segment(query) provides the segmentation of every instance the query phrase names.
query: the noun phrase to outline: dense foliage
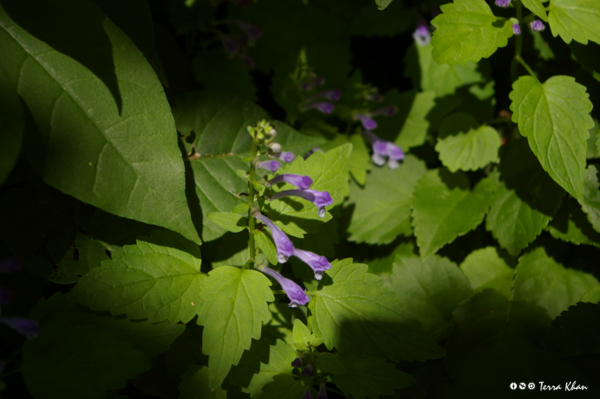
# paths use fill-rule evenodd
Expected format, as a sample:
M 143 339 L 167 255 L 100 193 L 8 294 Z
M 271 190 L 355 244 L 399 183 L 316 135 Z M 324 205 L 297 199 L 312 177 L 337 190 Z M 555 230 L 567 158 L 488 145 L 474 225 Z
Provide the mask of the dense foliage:
M 507 397 L 517 392 L 546 397 L 575 389 L 579 396 L 599 397 L 600 331 L 600 172 L 600 114 L 592 105 L 600 103 L 600 1 L 594 0 L 17 0 L 0 0 L 0 397 L 80 399 L 141 397 L 281 399 Z

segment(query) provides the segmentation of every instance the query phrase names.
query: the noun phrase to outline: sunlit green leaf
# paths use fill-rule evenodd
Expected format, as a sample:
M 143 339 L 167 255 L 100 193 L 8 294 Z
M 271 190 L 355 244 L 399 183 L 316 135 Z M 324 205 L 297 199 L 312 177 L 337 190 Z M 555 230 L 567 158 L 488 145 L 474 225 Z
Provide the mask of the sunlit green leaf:
M 500 256 L 497 249 L 493 247 L 487 247 L 475 251 L 468 255 L 463 262 L 460 267 L 470 282 L 474 292 L 479 292 L 488 288 L 494 289 L 508 298 L 511 294 L 514 272 Z
M 256 244 L 261 251 L 267 258 L 271 264 L 275 265 L 278 263 L 277 258 L 277 253 L 276 248 L 272 240 L 265 235 L 265 233 L 260 230 L 255 230 L 254 233 Z
M 305 387 L 302 383 L 302 381 L 289 374 L 284 374 L 275 376 L 272 382 L 271 382 L 264 387 L 265 394 L 260 398 L 267 399 L 294 399 L 301 398 L 305 391 Z
M 527 8 L 537 16 L 541 18 L 542 20 L 546 21 L 548 20 L 547 15 L 541 0 L 522 0 L 523 5 Z
M 260 369 L 258 373 L 254 374 L 248 387 L 242 389 L 244 392 L 249 393 L 252 398 L 259 398 L 264 397 L 264 393 L 262 389 L 265 385 L 273 381 L 273 378 L 278 375 L 287 374 L 291 375 L 294 368 L 291 364 L 298 356 L 296 350 L 291 346 L 278 339 L 276 344 L 269 347 L 268 356 L 264 361 L 260 363 Z
M 242 215 L 236 213 L 230 212 L 212 212 L 207 215 L 208 219 L 212 221 L 221 227 L 228 231 L 236 233 L 241 231 L 245 229 L 247 222 Z
M 552 33 L 555 37 L 559 35 L 567 44 L 573 40 L 587 45 L 589 40 L 600 44 L 600 3 L 594 0 L 553 0 L 550 4 L 550 9 L 548 19 Z
M 48 279 L 53 282 L 61 284 L 72 284 L 78 282 L 82 276 L 86 275 L 91 269 L 101 266 L 101 262 L 110 259 L 107 254 L 108 246 L 100 241 L 92 239 L 79 233 L 75 238 L 72 249 L 68 251 L 64 258 L 58 263 Z
M 589 165 L 586 170 L 584 183 L 583 196 L 579 202 L 581 205 L 583 210 L 587 215 L 589 221 L 597 232 L 600 232 L 600 186 L 598 174 L 598 171 L 595 165 Z

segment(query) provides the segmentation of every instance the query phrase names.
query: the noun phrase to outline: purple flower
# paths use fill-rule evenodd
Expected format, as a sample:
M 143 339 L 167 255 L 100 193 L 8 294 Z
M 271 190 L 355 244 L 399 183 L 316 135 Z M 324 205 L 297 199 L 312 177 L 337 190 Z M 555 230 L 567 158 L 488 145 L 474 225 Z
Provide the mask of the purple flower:
M 324 382 L 322 384 L 321 382 L 320 389 L 317 395 L 317 399 L 327 399 L 327 395 Z
M 369 131 L 372 130 L 376 129 L 378 125 L 377 124 L 374 120 L 370 118 L 366 115 L 361 113 L 362 114 L 357 114 L 354 119 L 357 120 L 359 118 L 365 130 Z
M 381 115 L 388 116 L 392 116 L 398 111 L 397 107 L 392 105 L 392 106 L 383 107 L 369 113 L 369 117 Z
M 512 0 L 496 0 L 495 3 L 495 5 L 499 7 L 506 8 L 510 5 L 511 1 Z
M 430 43 L 431 39 L 431 35 L 428 28 L 426 24 L 422 23 L 418 25 L 413 34 L 413 37 L 418 46 L 422 46 L 420 47 L 426 46 Z
M 520 25 L 518 23 L 514 23 L 512 27 L 514 35 L 520 35 L 521 33 Z
M 297 257 L 305 263 L 309 265 L 313 270 L 316 280 L 321 280 L 324 271 L 331 269 L 331 265 L 325 257 L 311 252 L 298 249 L 294 248 L 293 255 Z
M 273 156 L 279 159 L 284 162 L 289 163 L 294 161 L 295 157 L 295 155 L 291 152 L 277 152 L 279 153 L 274 153 Z
M 284 291 L 290 300 L 289 307 L 295 308 L 299 305 L 305 305 L 310 301 L 304 290 L 297 284 L 291 280 L 287 279 L 277 272 L 271 269 L 266 267 L 262 267 L 261 271 L 269 275 L 278 281 Z
M 277 171 L 281 166 L 281 163 L 277 161 L 271 160 L 272 161 L 267 161 L 259 162 L 257 165 L 258 168 L 264 169 L 268 170 L 273 173 Z
M 305 390 L 305 392 L 302 398 L 303 399 L 313 399 L 313 397 L 311 391 L 311 387 L 309 386 L 307 386 Z
M 275 200 L 283 197 L 290 196 L 297 196 L 309 201 L 313 202 L 318 208 L 318 213 L 320 217 L 325 217 L 325 206 L 333 205 L 333 199 L 327 191 L 307 190 L 286 190 L 272 195 L 270 200 Z
M 21 317 L 0 317 L 0 323 L 4 324 L 16 331 L 24 335 L 29 339 L 35 338 L 39 332 L 39 325 L 35 322 L 29 319 Z
M 337 90 L 331 90 L 320 92 L 314 95 L 307 99 L 307 102 L 312 102 L 320 98 L 324 98 L 331 101 L 338 101 L 341 97 L 342 96 L 341 91 L 336 89 Z
M 13 295 L 12 291 L 6 290 L 1 290 L 0 288 L 0 305 L 5 305 L 9 303 L 10 303 L 11 300 Z
M 312 365 L 309 364 L 302 370 L 301 375 L 304 377 L 308 377 L 312 375 Z
M 545 30 L 545 26 L 543 22 L 539 20 L 534 20 L 530 25 L 532 30 L 535 31 L 543 31 Z
M 298 357 L 291 363 L 292 367 L 299 368 L 302 366 L 302 358 L 300 357 Z
M 266 225 L 270 229 L 272 237 L 277 249 L 277 259 L 279 263 L 283 263 L 287 262 L 288 258 L 293 255 L 294 248 L 293 244 L 286 234 L 279 229 L 272 221 L 265 216 L 258 212 L 252 215 Z
M 315 109 L 325 114 L 328 114 L 332 112 L 335 108 L 335 107 L 332 103 L 326 102 L 313 102 L 315 103 L 310 103 L 305 105 L 302 109 L 302 112 L 305 112 L 311 109 Z
M 271 179 L 268 183 L 268 187 L 272 186 L 271 185 L 283 182 L 289 183 L 302 190 L 306 190 L 312 185 L 313 181 L 310 177 L 301 175 L 291 174 L 282 174 Z
M 0 273 L 11 273 L 19 271 L 21 268 L 22 261 L 18 258 L 14 257 L 1 261 L 0 264 Z
M 387 157 L 389 159 L 388 166 L 392 169 L 396 169 L 399 165 L 398 161 L 404 159 L 404 154 L 401 148 L 390 142 L 382 140 L 377 136 L 371 132 L 365 132 L 363 133 L 372 144 L 373 150 L 372 160 L 376 165 L 381 166 L 385 165 Z

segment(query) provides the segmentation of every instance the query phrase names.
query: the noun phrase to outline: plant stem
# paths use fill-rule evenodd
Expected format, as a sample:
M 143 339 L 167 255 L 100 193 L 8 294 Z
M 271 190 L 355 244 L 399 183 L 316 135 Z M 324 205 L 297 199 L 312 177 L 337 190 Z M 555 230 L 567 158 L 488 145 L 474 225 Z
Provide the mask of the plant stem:
M 254 161 L 257 157 L 258 153 L 257 136 L 256 138 L 257 132 L 255 129 L 253 136 L 252 153 L 252 161 L 250 162 L 249 183 L 249 209 L 248 213 L 249 247 L 249 255 L 250 259 L 254 264 L 256 253 L 256 248 L 254 239 L 255 221 L 253 216 L 254 208 L 254 202 L 255 192 L 254 185 L 255 169 L 255 165 Z
M 538 79 L 534 72 L 524 60 L 519 56 L 514 58 L 516 59 L 516 61 L 522 65 L 532 77 L 538 80 Z
M 511 63 L 511 79 L 514 83 L 518 78 L 518 64 L 521 64 L 527 71 L 531 76 L 538 80 L 534 72 L 524 60 L 521 55 L 522 53 L 523 37 L 523 33 L 519 35 L 516 35 L 516 39 L 515 52 L 514 57 Z M 521 25 L 524 22 L 522 16 L 523 11 L 522 4 L 521 0 L 516 0 L 517 19 Z M 523 32 L 526 30 L 523 28 Z

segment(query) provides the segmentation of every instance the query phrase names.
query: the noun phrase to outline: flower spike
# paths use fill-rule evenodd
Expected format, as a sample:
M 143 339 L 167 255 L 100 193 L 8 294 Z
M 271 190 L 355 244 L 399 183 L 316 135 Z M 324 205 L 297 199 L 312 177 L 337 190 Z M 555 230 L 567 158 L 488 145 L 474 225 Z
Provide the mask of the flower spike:
M 309 201 L 313 202 L 318 208 L 318 213 L 320 217 L 325 217 L 325 206 L 333 205 L 333 199 L 327 191 L 322 191 L 312 190 L 288 190 L 273 194 L 270 199 L 273 200 L 288 196 L 297 196 Z
M 273 154 L 274 157 L 279 159 L 284 162 L 289 163 L 294 161 L 295 160 L 295 156 L 292 152 L 286 151 L 282 152 L 278 152 Z
M 277 161 L 264 161 L 258 163 L 257 166 L 259 168 L 268 170 L 273 173 L 277 171 L 281 166 L 281 163 Z
M 393 106 L 389 106 L 378 109 L 369 113 L 370 117 L 379 115 L 388 116 L 392 116 L 398 111 L 397 107 L 392 105 Z
M 283 174 L 275 177 L 271 179 L 268 183 L 267 188 L 273 185 L 281 182 L 285 182 L 293 185 L 298 188 L 302 190 L 306 190 L 312 185 L 313 181 L 310 177 L 301 175 L 291 174 Z
M 341 97 L 342 96 L 341 91 L 336 89 L 337 90 L 331 90 L 320 92 L 308 98 L 307 101 L 309 103 L 320 98 L 324 98 L 331 101 L 338 101 Z
M 361 122 L 365 130 L 369 131 L 372 130 L 376 129 L 378 126 L 376 122 L 372 119 L 366 115 L 361 113 L 362 114 L 357 114 L 354 119 L 360 119 Z
M 272 221 L 265 216 L 260 213 L 261 212 L 256 212 L 253 216 L 260 221 L 266 225 L 270 229 L 272 237 L 277 249 L 277 259 L 279 263 L 283 263 L 287 262 L 288 258 L 293 255 L 294 247 L 291 241 L 284 232 L 279 229 Z
M 267 267 L 263 266 L 260 270 L 264 273 L 269 275 L 278 281 L 284 291 L 290 300 L 290 304 L 287 306 L 294 308 L 300 305 L 302 306 L 307 304 L 310 301 L 304 290 L 297 284 L 291 280 L 287 279 L 277 272 Z
M 309 265 L 313 269 L 314 275 L 316 280 L 321 280 L 323 273 L 331 268 L 331 265 L 325 257 L 311 252 L 298 249 L 294 248 L 293 255 L 297 257 L 305 263 Z
M 335 108 L 335 107 L 332 103 L 326 102 L 313 102 L 315 103 L 306 104 L 302 109 L 302 113 L 311 109 L 315 109 L 325 114 L 328 114 L 332 112 Z

